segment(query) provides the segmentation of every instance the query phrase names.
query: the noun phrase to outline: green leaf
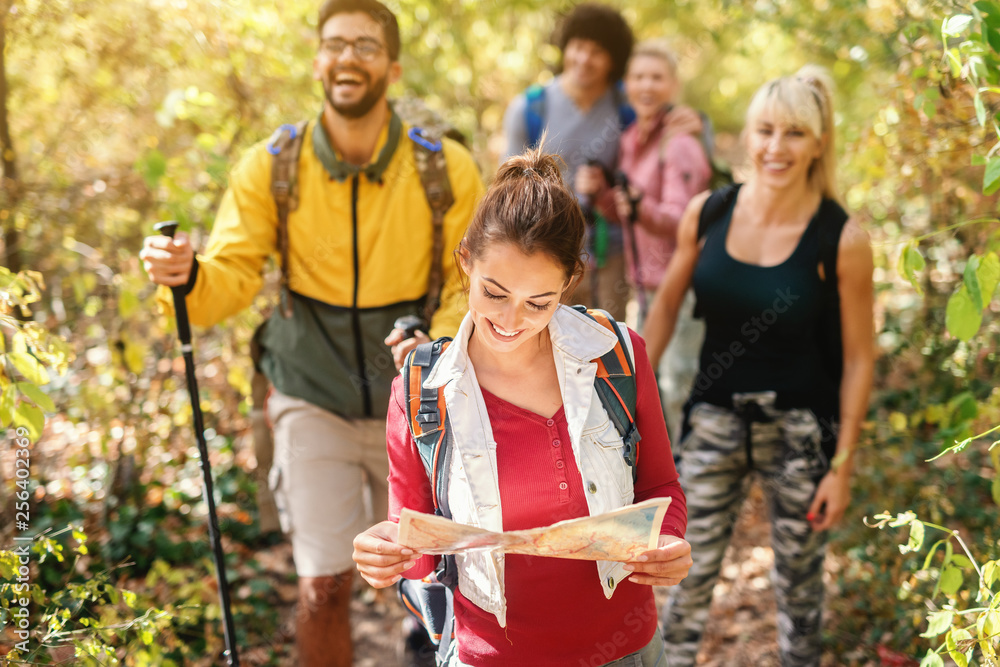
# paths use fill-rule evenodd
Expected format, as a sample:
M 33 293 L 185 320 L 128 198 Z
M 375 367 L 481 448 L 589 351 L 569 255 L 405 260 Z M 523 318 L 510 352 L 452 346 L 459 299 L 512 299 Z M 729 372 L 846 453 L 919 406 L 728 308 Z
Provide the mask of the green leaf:
M 968 291 L 971 302 L 978 310 L 982 310 L 983 306 L 983 296 L 981 291 L 977 273 L 980 261 L 978 255 L 971 255 L 967 260 L 963 274 L 963 281 Z
M 927 653 L 920 663 L 920 667 L 944 667 L 944 663 L 942 659 L 933 649 L 929 649 Z
M 928 627 L 926 631 L 919 636 L 926 638 L 933 638 L 948 630 L 951 626 L 954 616 L 954 612 L 945 610 L 933 613 L 928 616 Z
M 992 561 L 992 560 L 985 563 L 982 569 L 982 580 L 985 586 L 990 587 L 997 576 L 1000 576 L 1000 567 L 998 567 L 997 561 Z
M 972 649 L 970 648 L 965 652 L 961 650 L 965 646 L 960 646 L 960 643 L 964 644 L 973 640 L 970 633 L 964 629 L 958 628 L 950 631 L 946 639 L 946 646 L 949 652 L 950 657 L 954 660 L 959 667 L 968 667 L 970 654 Z
M 37 385 L 43 385 L 49 383 L 49 377 L 47 372 L 34 356 L 26 352 L 12 352 L 6 355 L 18 371 L 29 381 Z
M 36 405 L 43 410 L 50 413 L 56 412 L 56 408 L 54 403 L 51 398 L 44 393 L 40 388 L 33 384 L 28 382 L 20 382 L 15 385 L 19 391 Z
M 152 149 L 143 157 L 138 160 L 136 164 L 136 168 L 140 173 L 149 188 L 152 189 L 156 187 L 159 181 L 166 174 L 167 164 L 165 156 L 158 150 Z
M 952 37 L 960 36 L 969 26 L 973 19 L 972 15 L 963 14 L 959 14 L 947 18 L 943 23 L 942 32 L 945 36 Z
M 994 27 L 990 27 L 984 26 L 984 32 L 986 39 L 986 41 L 994 52 L 1000 53 L 1000 32 Z
M 984 170 L 983 193 L 989 195 L 995 193 L 1000 187 L 1000 156 L 996 156 L 989 159 Z
M 994 502 L 1000 507 L 1000 475 L 995 475 L 992 481 L 991 488 L 991 495 Z
M 923 523 L 918 520 L 913 520 L 910 524 L 910 530 L 908 542 L 905 546 L 901 545 L 900 548 L 901 553 L 907 553 L 920 550 L 923 544 L 925 535 L 925 528 Z
M 980 639 L 988 639 L 1000 634 L 1000 611 L 992 609 L 982 613 L 977 620 L 977 627 Z
M 974 569 L 975 566 L 971 560 L 965 556 L 960 554 L 955 554 L 952 558 L 951 562 L 957 567 L 964 569 Z
M 964 582 L 964 578 L 960 569 L 949 566 L 942 573 L 940 577 L 940 588 L 943 593 L 947 595 L 954 595 L 961 587 Z
M 973 7 L 980 12 L 984 23 L 992 28 L 996 29 L 1000 28 L 1000 4 L 992 0 L 982 0 L 973 4 Z
M 926 571 L 930 566 L 933 557 L 937 550 L 943 542 L 943 540 L 939 540 L 932 545 L 925 558 L 925 560 L 921 569 Z
M 911 242 L 903 250 L 900 256 L 897 271 L 910 282 L 918 293 L 923 297 L 923 293 L 916 274 L 924 270 L 926 263 L 916 244 Z
M 42 410 L 25 402 L 20 402 L 16 409 L 13 420 L 15 424 L 28 428 L 29 432 L 29 437 L 32 442 L 37 442 L 43 430 L 45 418 Z
M 0 427 L 5 427 L 12 423 L 14 413 L 15 399 L 15 386 L 11 384 L 0 390 Z
M 127 606 L 134 609 L 136 605 L 137 597 L 135 593 L 129 590 L 123 589 L 122 592 L 122 596 Z
M 993 251 L 982 257 L 976 270 L 977 279 L 981 290 L 984 307 L 992 301 L 993 295 L 1000 281 L 1000 257 Z
M 977 120 L 981 126 L 985 126 L 986 118 L 986 109 L 980 95 L 977 93 L 974 98 L 974 104 Z
M 965 341 L 970 340 L 979 329 L 982 321 L 982 308 L 976 308 L 969 295 L 964 283 L 949 299 L 946 310 L 946 325 L 949 332 L 958 339 Z
M 971 166 L 983 166 L 987 164 L 987 160 L 986 157 L 980 154 L 974 154 L 971 159 Z

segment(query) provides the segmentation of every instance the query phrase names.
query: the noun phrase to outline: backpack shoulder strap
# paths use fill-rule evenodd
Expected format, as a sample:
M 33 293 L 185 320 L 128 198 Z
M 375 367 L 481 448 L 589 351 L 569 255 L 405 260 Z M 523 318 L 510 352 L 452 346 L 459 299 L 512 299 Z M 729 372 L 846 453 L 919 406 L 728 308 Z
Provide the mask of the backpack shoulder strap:
M 534 84 L 525 91 L 526 104 L 524 117 L 527 141 L 525 148 L 532 148 L 536 147 L 541 137 L 545 120 L 546 92 L 545 87 L 539 84 Z
M 414 155 L 416 166 L 424 192 L 432 213 L 432 227 L 433 231 L 431 261 L 424 312 L 424 318 L 429 326 L 433 316 L 440 304 L 440 296 L 443 284 L 444 221 L 444 217 L 455 201 L 448 173 L 447 166 L 441 139 L 430 137 L 419 128 L 413 127 L 408 132 L 408 136 L 414 143 Z
M 624 88 L 624 80 L 619 80 L 615 86 L 614 90 L 615 94 L 615 100 L 618 112 L 619 128 L 623 131 L 636 120 L 636 113 L 629 103 Z
M 832 289 L 833 294 L 837 294 L 837 267 L 840 239 L 849 217 L 846 211 L 834 201 L 829 199 L 824 199 L 821 205 L 820 215 L 824 223 L 820 230 L 820 258 L 823 266 L 825 281 L 828 291 Z
M 573 306 L 580 312 L 586 315 L 614 333 L 618 340 L 614 348 L 596 360 L 598 365 L 595 388 L 603 405 L 624 443 L 623 454 L 625 461 L 632 469 L 633 483 L 637 477 L 638 444 L 641 438 L 636 425 L 637 385 L 635 376 L 634 359 L 630 344 L 620 326 L 608 312 L 598 309 L 586 309 L 582 306 Z
M 281 289 L 279 310 L 284 317 L 291 317 L 292 302 L 289 291 L 289 258 L 288 215 L 298 207 L 297 171 L 300 154 L 308 121 L 304 120 L 294 124 L 285 124 L 279 127 L 272 136 L 267 146 L 267 151 L 272 155 L 271 190 L 276 206 L 278 219 L 277 240 L 281 266 Z
M 699 215 L 698 234 L 699 240 L 703 238 L 711 227 L 722 217 L 734 201 L 740 188 L 740 184 L 733 184 L 712 192 L 705 202 Z
M 436 363 L 451 342 L 450 338 L 444 337 L 431 342 L 419 345 L 407 356 L 403 371 L 404 398 L 408 412 L 408 425 L 431 484 L 435 514 L 450 517 L 447 501 L 447 473 L 452 447 L 448 417 L 442 388 L 427 388 L 422 385 Z

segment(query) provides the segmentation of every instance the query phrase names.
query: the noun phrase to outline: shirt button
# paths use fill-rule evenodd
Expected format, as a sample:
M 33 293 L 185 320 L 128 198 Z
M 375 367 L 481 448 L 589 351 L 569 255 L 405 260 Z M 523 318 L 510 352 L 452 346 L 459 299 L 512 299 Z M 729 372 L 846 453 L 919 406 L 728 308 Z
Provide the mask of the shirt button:
M 591 494 L 595 494 L 597 491 L 597 487 L 595 483 L 591 482 L 588 485 L 588 490 Z
M 559 484 L 559 489 L 564 491 L 568 489 L 568 484 L 565 482 L 563 482 Z
M 614 578 L 610 576 L 609 576 L 607 582 L 608 580 L 608 587 L 610 588 L 614 588 L 615 584 Z
M 555 465 L 558 469 L 560 469 L 564 468 L 564 463 L 562 460 L 558 460 Z
M 561 445 L 561 441 L 558 439 L 556 439 L 552 441 L 552 443 L 554 447 L 558 447 Z
M 553 419 L 548 419 L 546 423 L 546 424 L 548 427 L 552 427 L 555 423 Z

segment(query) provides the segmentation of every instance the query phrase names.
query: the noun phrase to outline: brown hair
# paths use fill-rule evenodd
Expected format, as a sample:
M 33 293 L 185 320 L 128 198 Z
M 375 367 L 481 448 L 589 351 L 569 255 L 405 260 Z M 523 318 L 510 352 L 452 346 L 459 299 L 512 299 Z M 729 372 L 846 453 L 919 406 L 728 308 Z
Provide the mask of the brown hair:
M 545 253 L 564 268 L 567 280 L 583 274 L 584 266 L 581 256 L 584 241 L 585 223 L 577 200 L 564 183 L 557 158 L 538 149 L 531 149 L 505 161 L 500 167 L 476 211 L 459 248 L 471 261 L 479 260 L 490 247 L 501 244 L 511 244 L 528 256 L 538 252 Z

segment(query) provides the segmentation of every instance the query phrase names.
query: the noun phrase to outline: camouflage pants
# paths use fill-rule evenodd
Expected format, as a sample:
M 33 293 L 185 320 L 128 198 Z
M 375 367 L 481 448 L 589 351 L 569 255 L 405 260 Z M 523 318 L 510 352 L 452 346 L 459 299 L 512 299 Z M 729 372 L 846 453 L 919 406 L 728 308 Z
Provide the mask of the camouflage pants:
M 782 667 L 819 666 L 821 653 L 820 631 L 823 590 L 822 571 L 826 535 L 812 530 L 806 516 L 819 481 L 829 468 L 829 463 L 820 446 L 820 427 L 812 411 L 802 409 L 782 410 L 774 408 L 774 391 L 733 395 L 734 410 L 703 403 L 695 404 L 690 415 L 691 431 L 680 445 L 680 482 L 687 496 L 688 519 L 687 538 L 691 544 L 694 564 L 687 578 L 672 590 L 661 617 L 671 667 L 693 666 L 709 612 L 712 594 L 733 529 L 748 488 L 749 474 L 755 470 L 760 477 L 769 505 L 775 566 L 772 575 L 778 609 L 778 641 Z

